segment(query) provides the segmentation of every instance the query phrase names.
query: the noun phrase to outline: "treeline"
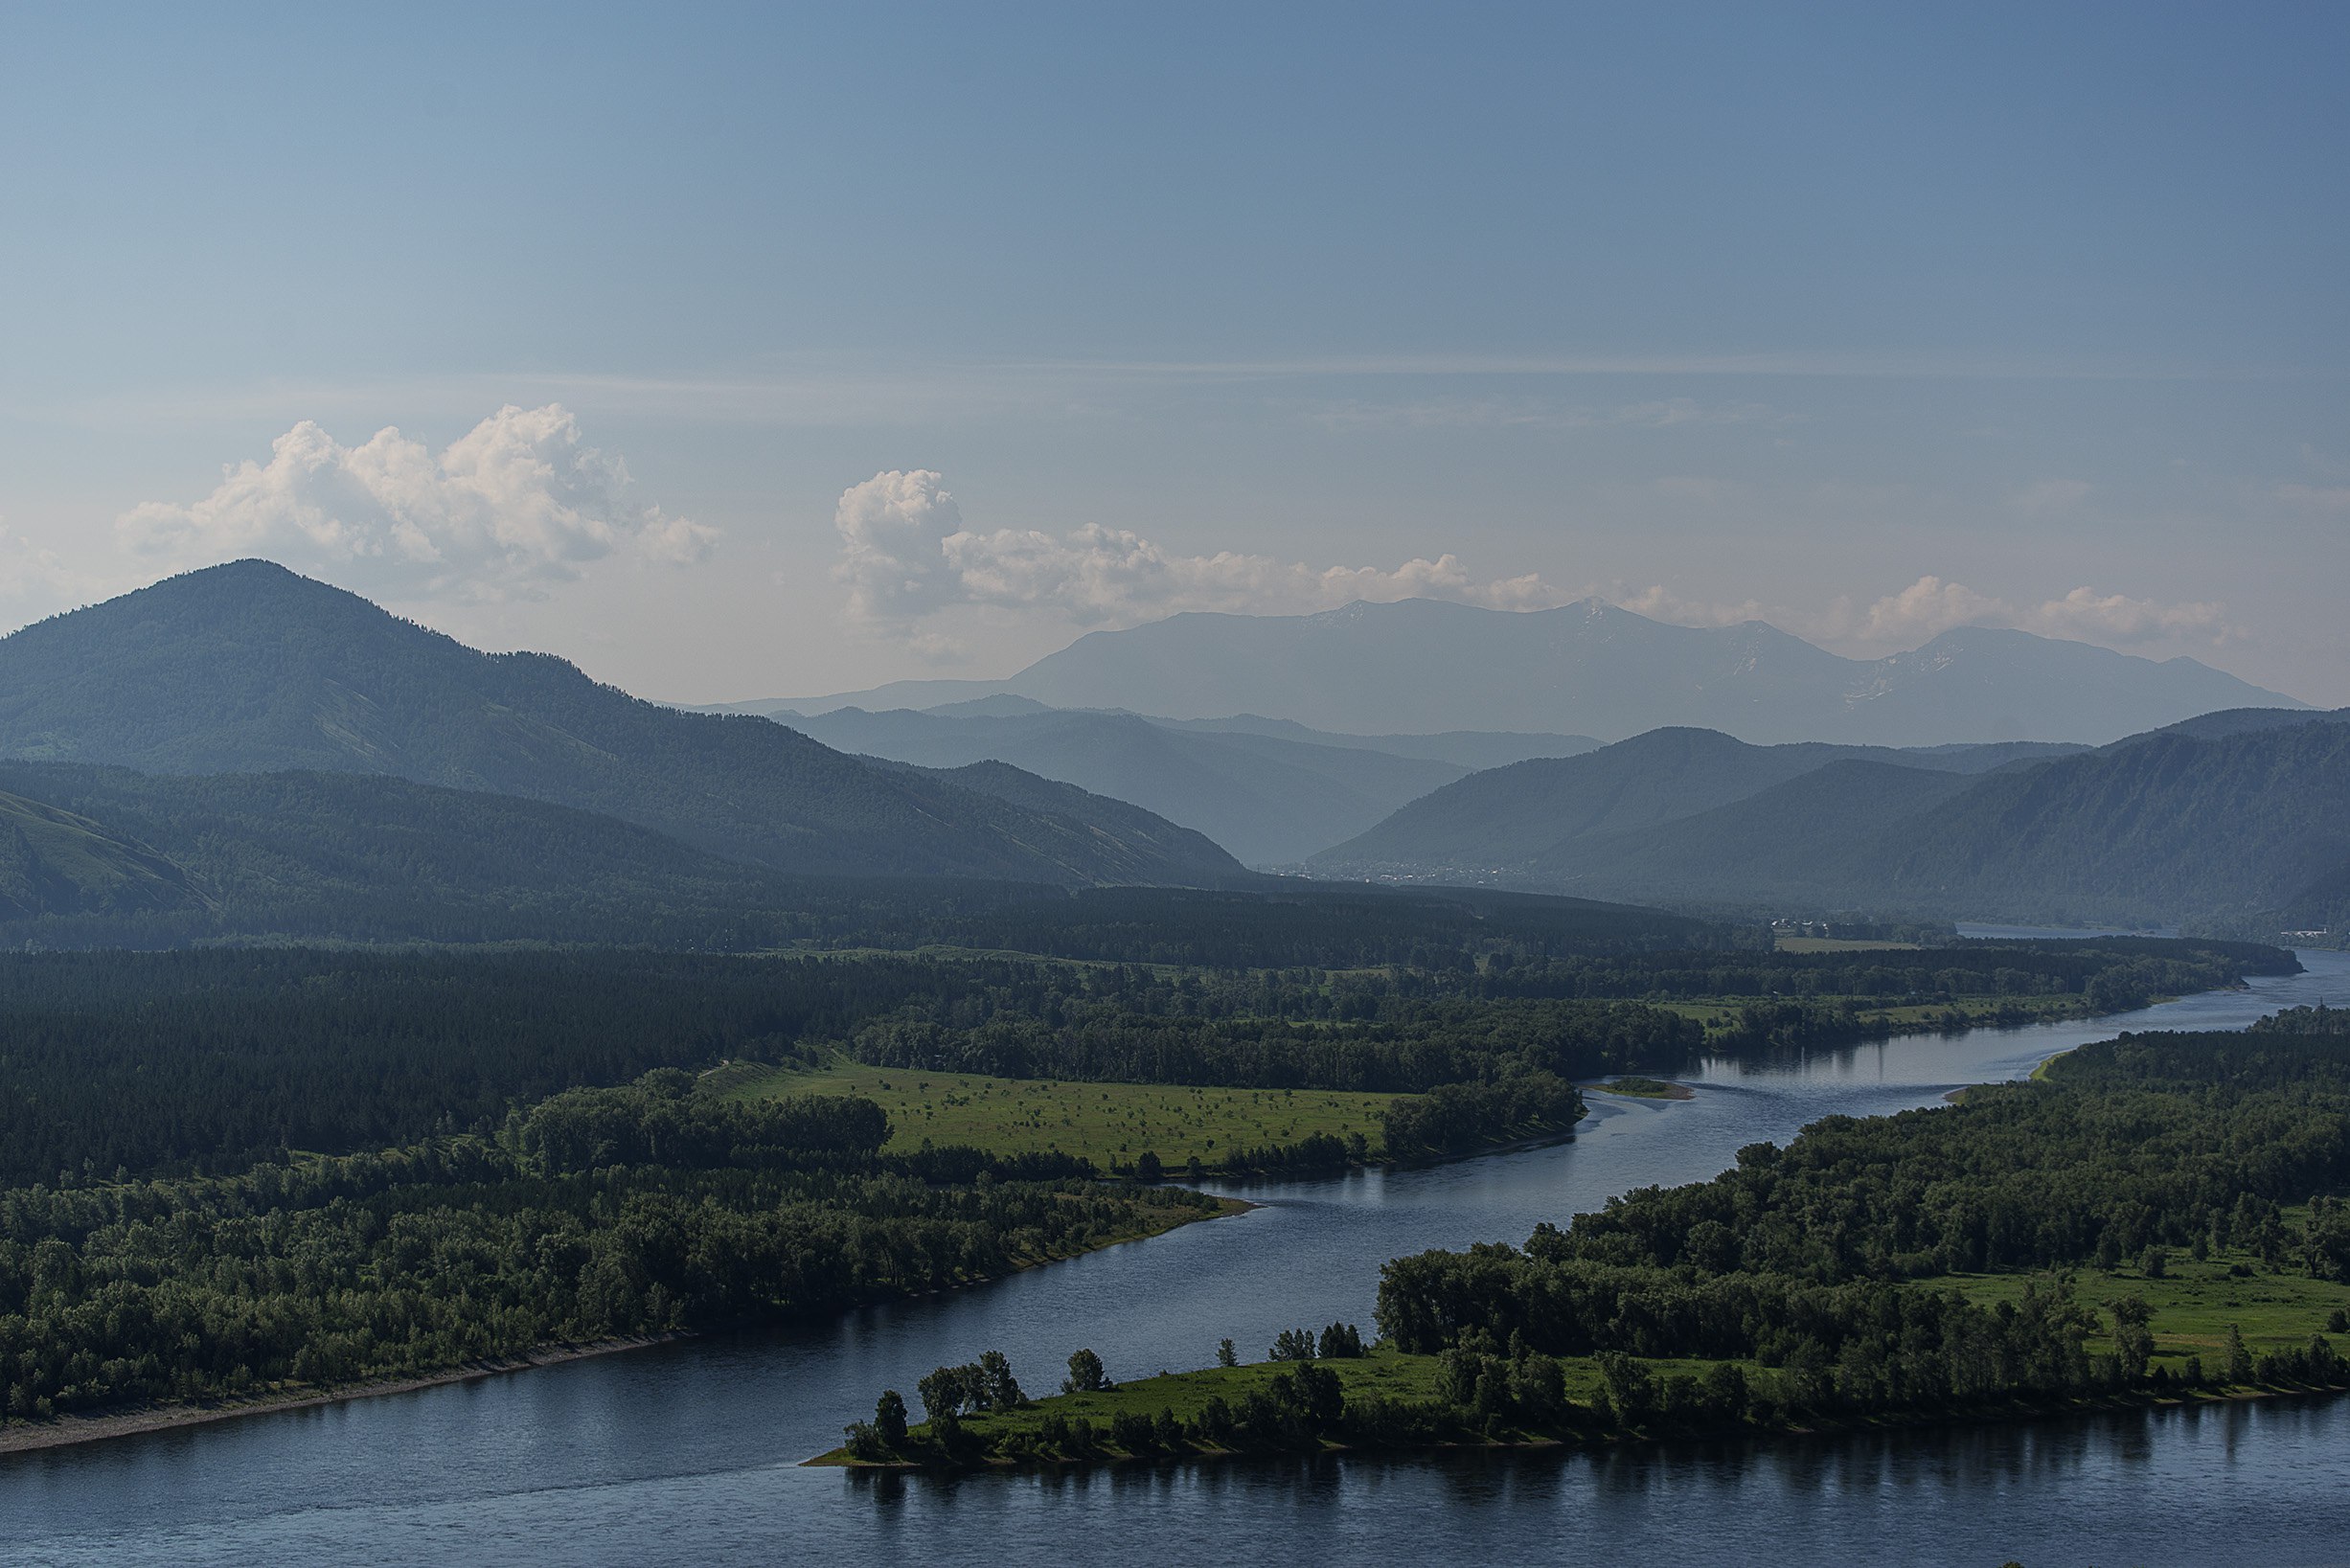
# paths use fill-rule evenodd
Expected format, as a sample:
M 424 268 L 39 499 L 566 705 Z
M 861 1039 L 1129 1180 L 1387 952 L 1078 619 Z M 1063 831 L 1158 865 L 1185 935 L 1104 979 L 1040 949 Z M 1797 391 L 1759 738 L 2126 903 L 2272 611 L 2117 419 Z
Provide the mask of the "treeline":
M 1766 1143 L 1740 1150 L 1737 1168 L 1709 1182 L 1630 1193 L 1561 1229 L 1543 1225 L 1522 1249 L 1490 1245 L 1396 1260 L 1383 1270 L 1378 1318 L 1383 1336 L 1404 1351 L 1494 1352 L 1512 1346 L 1543 1353 L 1749 1359 L 1786 1371 L 1791 1397 L 1815 1409 L 1917 1410 L 2137 1384 L 2150 1376 L 2143 1307 L 2115 1307 L 2118 1357 L 2095 1364 L 2079 1347 L 2093 1319 L 2060 1287 L 1988 1308 L 1930 1282 L 1947 1274 L 2113 1266 L 2156 1249 L 2247 1248 L 2272 1266 L 2340 1280 L 2350 1266 L 2350 1215 L 2327 1194 L 2350 1182 L 2350 1049 L 2339 1034 L 2282 1023 L 2238 1034 L 2132 1034 L 2058 1058 L 2044 1080 L 1975 1090 L 1957 1107 L 1864 1120 L 1831 1116 L 1781 1149 Z M 2296 1227 L 2283 1211 L 2315 1196 L 2312 1222 Z
M 1487 962 L 1470 991 L 1473 995 L 1671 1000 L 1739 996 L 1802 998 L 1869 997 L 1921 1004 L 1963 998 L 2076 996 L 2102 1011 L 2125 1011 L 2160 994 L 2182 994 L 2234 983 L 2250 974 L 2294 974 L 2300 966 L 2288 950 L 2261 943 L 2198 939 L 2111 937 L 2081 940 L 1970 941 L 1911 950 L 1700 952 L 1662 951 L 1563 961 L 1498 955 Z
M 1212 1213 L 1213 1203 L 1188 1192 L 1033 1179 L 1048 1162 L 992 1162 L 976 1150 L 938 1151 L 901 1161 L 875 1153 L 887 1130 L 870 1101 L 805 1099 L 734 1107 L 691 1095 L 681 1074 L 656 1073 L 634 1086 L 569 1093 L 512 1119 L 494 1134 L 441 1137 L 376 1153 L 264 1164 L 240 1175 L 0 1192 L 0 1410 L 17 1419 L 132 1401 L 249 1395 L 286 1382 L 317 1387 L 410 1375 L 547 1345 L 776 1319 L 982 1279 Z
M 0 954 L 0 1184 L 237 1170 L 299 1150 L 337 1154 L 497 1125 L 509 1110 L 579 1086 L 623 1082 L 659 1066 L 697 1071 L 726 1060 L 808 1060 L 841 1044 L 875 1065 L 1025 1078 L 1421 1094 L 1446 1083 L 1490 1085 L 1527 1074 L 1572 1079 L 1642 1069 L 1673 1071 L 1705 1049 L 1758 1052 L 1860 1037 L 1848 1010 L 1796 999 L 1759 1004 L 1710 1046 L 1700 1025 L 1654 1002 L 1778 970 L 1719 966 L 1707 953 L 1541 961 L 1554 990 L 1583 963 L 1600 989 L 1650 988 L 1642 999 L 1498 995 L 1492 982 L 1528 967 L 1494 957 L 1475 969 L 1179 969 L 1017 958 L 755 957 L 523 948 L 332 951 L 246 948 L 156 953 Z M 2274 949 L 2129 943 L 2084 951 L 2071 943 L 2006 949 L 1997 964 L 1952 970 L 1996 986 L 2018 974 L 2086 988 L 2156 965 L 2167 987 L 2225 984 L 2247 967 L 2292 962 Z M 1809 964 L 1785 972 L 1866 979 Z
M 1474 1003 L 1456 997 L 1414 1004 L 1399 999 L 1375 1018 L 1323 1021 L 1241 1016 L 1188 1016 L 1126 1011 L 1119 998 L 1066 998 L 1041 1015 L 998 1014 L 963 1028 L 911 1009 L 860 1029 L 850 1041 L 853 1054 L 872 1065 L 1019 1078 L 1405 1093 L 1531 1071 L 1576 1079 L 1645 1065 L 1674 1067 L 1690 1058 L 1705 1042 L 1703 1026 L 1664 1009 L 1626 1003 Z

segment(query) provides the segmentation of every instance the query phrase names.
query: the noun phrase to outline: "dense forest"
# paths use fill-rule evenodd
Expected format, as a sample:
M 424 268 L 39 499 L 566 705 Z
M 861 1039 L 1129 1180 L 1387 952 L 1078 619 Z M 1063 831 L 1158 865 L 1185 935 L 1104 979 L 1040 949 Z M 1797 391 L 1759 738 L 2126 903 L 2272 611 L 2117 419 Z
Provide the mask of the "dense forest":
M 1673 1070 L 1704 1050 L 1772 1051 L 1865 1037 L 1850 996 L 1932 1003 L 1975 995 L 2075 996 L 2103 1007 L 2218 985 L 2292 960 L 2272 948 L 2121 941 L 1841 954 L 1600 954 L 1582 959 L 1500 957 L 1439 968 L 1203 970 L 1003 958 L 813 957 L 752 958 L 540 949 L 333 952 L 307 948 L 0 955 L 0 1184 L 239 1170 L 296 1150 L 342 1153 L 408 1143 L 437 1132 L 492 1129 L 509 1110 L 574 1086 L 621 1082 L 655 1067 L 710 1068 L 729 1059 L 790 1063 L 838 1046 L 874 1064 L 1029 1078 L 1412 1093 L 1541 1073 L 1565 1080 L 1639 1068 Z M 1714 1034 L 1659 1001 L 1723 993 L 1757 996 Z
M 870 1101 L 803 1099 L 735 1107 L 692 1094 L 691 1075 L 665 1069 L 629 1087 L 570 1091 L 508 1120 L 493 1136 L 447 1136 L 374 1153 L 265 1163 L 235 1177 L 165 1179 L 0 1193 L 0 1396 L 7 1417 L 31 1418 L 127 1401 L 248 1395 L 287 1381 L 312 1387 L 423 1372 L 544 1345 L 764 1321 L 965 1283 L 1216 1213 L 1213 1201 L 1177 1189 L 1097 1186 L 1039 1157 L 1001 1163 L 966 1149 L 892 1160 L 876 1154 L 887 1128 Z
M 2127 1035 L 2057 1058 L 2042 1080 L 1972 1090 L 1963 1105 L 1864 1120 L 1830 1117 L 1782 1148 L 1760 1144 L 1740 1151 L 1737 1168 L 1707 1183 L 1627 1194 L 1560 1229 L 1544 1225 L 1521 1250 L 1496 1245 L 1396 1260 L 1384 1270 L 1378 1312 L 1382 1335 L 1403 1351 L 1737 1358 L 1785 1370 L 1789 1397 L 1823 1409 L 1908 1410 L 2142 1383 L 2149 1359 L 2122 1309 L 2118 1361 L 2095 1366 L 2079 1346 L 2091 1318 L 2060 1283 L 1996 1308 L 1973 1304 L 1947 1276 L 2106 1266 L 2161 1250 L 2248 1249 L 2266 1265 L 2335 1280 L 2350 1277 L 2350 1221 L 2332 1195 L 2350 1182 L 2350 1036 L 2332 1016 L 2303 1011 L 2243 1034 Z

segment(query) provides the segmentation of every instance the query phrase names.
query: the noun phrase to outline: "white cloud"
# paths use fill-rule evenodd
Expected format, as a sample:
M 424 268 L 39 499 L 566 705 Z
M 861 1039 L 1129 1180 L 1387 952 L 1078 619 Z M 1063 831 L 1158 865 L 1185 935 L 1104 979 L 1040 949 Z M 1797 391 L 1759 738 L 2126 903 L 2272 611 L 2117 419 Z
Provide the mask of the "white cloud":
M 1358 600 L 1389 601 L 1425 596 L 1511 609 L 1546 607 L 1570 599 L 1534 576 L 1478 581 L 1449 554 L 1409 560 L 1395 568 L 1313 565 L 1231 551 L 1198 557 L 1174 553 L 1131 532 L 1089 524 L 1061 535 L 1034 530 L 971 531 L 964 526 L 957 502 L 932 470 L 886 471 L 843 492 L 834 516 L 842 546 L 835 575 L 848 586 L 851 617 L 866 622 L 906 624 L 949 606 L 967 604 L 1046 610 L 1089 626 L 1191 610 L 1293 614 L 1330 608 Z
M 2055 636 L 2071 636 L 2124 643 L 2177 637 L 2219 645 L 2242 639 L 2243 634 L 2225 622 L 2224 605 L 2202 602 L 2168 604 L 2115 594 L 2101 596 L 2087 587 L 2076 587 L 2063 598 L 2042 602 L 2032 615 L 2030 628 Z
M 1879 599 L 1865 610 L 1852 635 L 1872 643 L 1912 645 L 1962 625 L 1995 624 L 2006 614 L 2006 607 L 1995 598 L 1979 594 L 1965 586 L 1928 574 L 1898 593 Z
M 137 551 L 186 564 L 257 554 L 327 573 L 352 585 L 401 597 L 499 599 L 574 578 L 584 563 L 626 551 L 664 564 L 691 563 L 707 554 L 717 531 L 629 500 L 630 479 L 621 459 L 583 443 L 575 416 L 554 403 L 532 410 L 507 404 L 438 454 L 389 426 L 357 446 L 343 446 L 313 421 L 304 420 L 274 442 L 268 462 L 236 465 L 210 495 L 187 505 L 148 501 L 118 518 L 117 529 Z
M 2019 628 L 2050 637 L 2125 646 L 2172 640 L 2219 647 L 2247 640 L 2246 633 L 2228 622 L 2224 604 L 2202 602 L 2170 603 L 2076 587 L 2060 598 L 2018 604 L 1934 575 L 1925 575 L 1899 591 L 1860 605 L 1842 596 L 1820 607 L 1769 606 L 1753 600 L 1731 603 L 1686 599 L 1660 585 L 1610 598 L 1627 609 L 1676 625 L 1720 626 L 1760 620 L 1812 640 L 1843 646 L 1854 651 L 1889 651 L 1916 647 L 1949 630 L 1971 625 Z

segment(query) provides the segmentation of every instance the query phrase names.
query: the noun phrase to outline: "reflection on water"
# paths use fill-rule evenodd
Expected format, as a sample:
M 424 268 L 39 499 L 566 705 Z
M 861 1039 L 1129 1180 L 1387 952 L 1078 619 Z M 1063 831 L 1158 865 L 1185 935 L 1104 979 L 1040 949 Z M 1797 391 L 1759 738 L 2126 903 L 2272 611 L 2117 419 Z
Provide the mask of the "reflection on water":
M 2232 1028 L 2273 1009 L 2345 991 L 2350 957 L 2308 953 L 2311 972 L 2097 1023 L 1908 1037 L 1768 1066 L 1705 1063 L 1688 1102 L 1602 1099 L 1575 1140 L 1551 1148 L 1422 1170 L 1221 1187 L 1262 1207 L 976 1289 L 874 1308 L 801 1331 L 673 1346 L 408 1395 L 0 1460 L 0 1560 L 66 1563 L 415 1562 L 619 1563 L 1082 1557 L 1106 1564 L 1257 1557 L 1623 1558 L 1665 1564 L 1787 1558 L 1995 1564 L 2006 1558 L 2217 1563 L 2257 1540 L 2265 1567 L 2350 1557 L 2350 1509 L 2338 1476 L 2350 1443 L 2350 1404 L 2281 1401 L 2064 1422 L 1756 1444 L 1700 1444 L 1567 1455 L 1299 1461 L 1276 1466 L 1150 1466 L 1071 1474 L 906 1479 L 798 1468 L 885 1386 L 907 1388 L 930 1367 L 1002 1347 L 1030 1383 L 1047 1385 L 1071 1349 L 1093 1347 L 1118 1377 L 1207 1364 L 1225 1334 L 1255 1352 L 1282 1328 L 1369 1319 L 1380 1261 L 1421 1248 L 1511 1239 L 1634 1187 L 1700 1179 L 1727 1167 L 1743 1144 L 1784 1139 L 1823 1113 L 1870 1114 L 1937 1102 L 1949 1087 L 2024 1075 L 2049 1054 L 2129 1028 Z

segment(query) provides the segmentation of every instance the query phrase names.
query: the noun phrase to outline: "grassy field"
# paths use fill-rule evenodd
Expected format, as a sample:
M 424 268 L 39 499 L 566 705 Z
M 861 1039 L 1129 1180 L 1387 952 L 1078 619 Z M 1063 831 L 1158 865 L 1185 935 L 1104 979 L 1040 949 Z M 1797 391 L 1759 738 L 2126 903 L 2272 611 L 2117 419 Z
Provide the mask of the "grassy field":
M 882 1069 L 837 1057 L 823 1068 L 797 1072 L 781 1069 L 721 1069 L 712 1085 L 731 1099 L 812 1094 L 865 1096 L 881 1105 L 891 1121 L 893 1151 L 963 1143 L 999 1153 L 1055 1151 L 1086 1157 L 1105 1168 L 1129 1166 L 1148 1150 L 1174 1171 L 1195 1157 L 1213 1170 L 1234 1149 L 1293 1144 L 1315 1133 L 1363 1136 L 1371 1157 L 1380 1153 L 1383 1112 L 1396 1096 L 1307 1090 L 1255 1090 L 999 1079 L 986 1076 Z
M 2227 1252 L 2199 1263 L 2181 1252 L 2172 1254 L 2163 1279 L 2150 1279 L 2133 1268 L 2079 1271 L 2073 1278 L 2077 1297 L 2096 1307 L 2123 1296 L 2138 1296 L 2151 1307 L 2156 1364 L 2169 1366 L 2175 1375 L 2187 1355 L 2200 1355 L 2208 1369 L 2225 1357 L 2228 1328 L 2234 1325 L 2255 1354 L 2306 1346 L 2312 1334 L 2325 1330 L 2330 1313 L 2350 1310 L 2350 1284 L 2315 1280 L 2299 1272 L 2269 1272 L 2247 1254 Z M 1991 1275 L 1919 1282 L 1923 1285 L 1952 1284 L 1979 1304 L 2014 1299 L 2020 1295 L 2027 1276 Z M 2092 1353 L 2114 1349 L 2109 1336 L 2086 1341 Z M 2235 1266 L 2252 1270 L 2247 1274 L 2230 1274 Z
M 1628 1097 L 1665 1100 L 1687 1100 L 1695 1097 L 1695 1091 L 1687 1085 L 1641 1077 L 1623 1077 L 1606 1083 L 1591 1085 L 1592 1091 Z

